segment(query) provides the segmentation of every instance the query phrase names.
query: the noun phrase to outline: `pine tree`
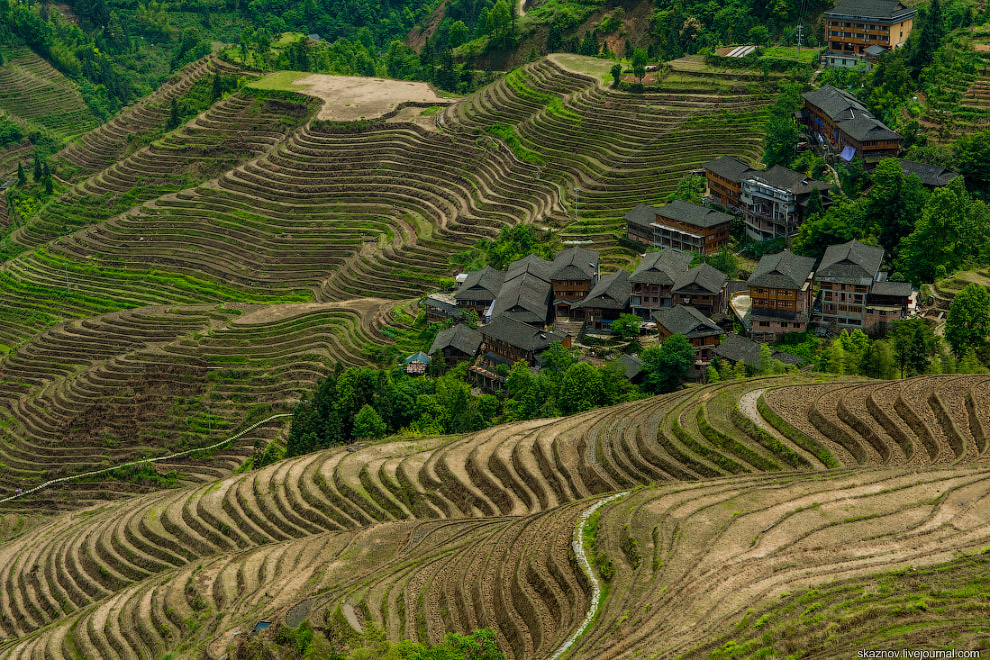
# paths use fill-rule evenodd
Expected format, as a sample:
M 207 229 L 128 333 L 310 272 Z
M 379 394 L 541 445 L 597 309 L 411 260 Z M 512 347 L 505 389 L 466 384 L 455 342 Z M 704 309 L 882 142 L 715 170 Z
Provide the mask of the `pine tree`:
M 18 179 L 18 185 L 22 186 L 26 185 L 27 181 L 26 174 L 23 167 L 23 164 L 19 162 L 18 165 L 17 175 Z
M 34 159 L 33 180 L 36 182 L 40 182 L 42 175 L 41 159 L 37 151 L 34 154 Z

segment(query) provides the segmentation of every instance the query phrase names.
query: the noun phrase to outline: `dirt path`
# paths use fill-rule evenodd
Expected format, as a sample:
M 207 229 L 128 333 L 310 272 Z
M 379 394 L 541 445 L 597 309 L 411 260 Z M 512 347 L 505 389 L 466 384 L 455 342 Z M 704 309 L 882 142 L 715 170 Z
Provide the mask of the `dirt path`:
M 299 92 L 325 100 L 316 118 L 324 120 L 353 121 L 381 116 L 403 102 L 435 103 L 439 105 L 448 105 L 452 100 L 440 97 L 428 83 L 375 78 L 313 74 L 292 82 Z
M 802 448 L 796 445 L 764 420 L 758 409 L 757 403 L 760 396 L 769 388 L 762 388 L 746 392 L 740 398 L 738 404 L 739 411 L 760 429 L 773 436 L 776 440 L 800 455 L 813 466 L 821 466 L 821 461 Z
M 591 566 L 586 554 L 584 546 L 583 528 L 592 514 L 603 506 L 630 493 L 632 491 L 624 491 L 615 494 L 594 504 L 583 513 L 580 518 L 574 532 L 575 539 L 572 543 L 575 554 L 582 569 L 588 578 L 592 586 L 592 595 L 589 609 L 583 622 L 571 637 L 551 656 L 551 660 L 556 660 L 566 653 L 574 643 L 586 630 L 597 613 L 600 602 L 601 588 L 598 578 Z

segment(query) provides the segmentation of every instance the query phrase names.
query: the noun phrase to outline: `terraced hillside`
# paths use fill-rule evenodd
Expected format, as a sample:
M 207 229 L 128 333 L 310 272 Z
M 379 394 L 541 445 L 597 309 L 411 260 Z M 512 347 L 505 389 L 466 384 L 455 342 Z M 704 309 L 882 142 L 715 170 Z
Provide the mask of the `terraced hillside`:
M 958 137 L 990 128 L 990 31 L 984 26 L 975 26 L 961 36 L 949 57 L 954 57 L 957 66 L 944 72 L 938 71 L 939 78 L 935 82 L 940 88 L 925 104 L 921 122 L 933 139 L 943 143 Z
M 65 515 L 0 546 L 0 638 L 0 657 L 71 657 L 75 651 L 106 657 L 132 657 L 205 647 L 217 658 L 235 630 L 256 618 L 307 617 L 316 625 L 381 626 L 390 636 L 437 640 L 443 631 L 492 626 L 510 657 L 548 657 L 578 626 L 592 598 L 591 583 L 578 566 L 570 541 L 579 517 L 598 495 L 655 483 L 606 508 L 584 536 L 594 563 L 608 579 L 608 598 L 592 629 L 577 641 L 578 657 L 672 656 L 690 650 L 722 631 L 756 601 L 838 577 L 852 577 L 906 565 L 931 565 L 986 545 L 987 470 L 974 464 L 984 459 L 990 414 L 990 378 L 949 376 L 889 382 L 771 378 L 704 387 L 566 418 L 511 424 L 460 438 L 394 442 L 307 455 L 225 480 L 150 494 Z M 880 440 L 854 430 L 882 419 L 899 451 L 882 452 Z M 946 453 L 929 450 L 925 436 L 946 440 Z M 860 409 L 843 404 L 847 398 L 867 401 Z M 847 468 L 811 475 L 836 462 Z M 824 415 L 833 428 L 814 431 Z
M 4 53 L 6 62 L 0 68 L 0 109 L 26 122 L 30 130 L 41 130 L 60 140 L 69 140 L 97 127 L 99 122 L 82 98 L 77 86 L 45 61 L 25 47 Z M 0 174 L 10 171 L 0 166 Z
M 337 362 L 354 365 L 364 363 L 364 346 L 390 341 L 379 329 L 391 319 L 394 305 L 373 298 L 303 306 L 190 306 L 148 307 L 62 324 L 44 332 L 0 358 L 0 464 L 0 495 L 32 487 L 42 482 L 151 456 L 160 456 L 215 443 L 276 413 L 284 412 Z M 251 454 L 256 443 L 267 443 L 278 434 L 280 426 L 266 425 L 206 458 L 158 464 L 160 474 L 178 471 L 180 480 L 208 481 L 228 475 Z M 23 511 L 57 508 L 76 508 L 88 501 L 117 497 L 128 492 L 145 492 L 160 484 L 139 479 L 114 483 L 103 479 L 65 484 L 60 488 L 43 491 L 35 502 L 10 505 Z

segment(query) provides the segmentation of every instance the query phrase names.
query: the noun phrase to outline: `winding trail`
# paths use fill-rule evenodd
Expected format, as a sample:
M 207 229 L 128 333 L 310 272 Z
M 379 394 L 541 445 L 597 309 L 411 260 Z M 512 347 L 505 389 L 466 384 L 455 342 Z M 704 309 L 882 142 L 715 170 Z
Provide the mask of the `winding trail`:
M 186 450 L 169 455 L 124 463 L 116 466 L 55 479 L 25 491 L 0 499 L 0 505 L 39 491 L 56 484 L 87 477 L 95 476 L 108 473 L 118 469 L 144 464 L 171 460 L 189 455 L 195 452 L 211 451 L 240 438 L 262 425 L 273 420 L 286 417 L 291 417 L 293 413 L 283 413 L 273 415 L 252 425 L 240 432 L 226 439 L 208 446 Z
M 592 514 L 603 506 L 630 493 L 632 491 L 624 491 L 612 495 L 596 503 L 590 507 L 582 514 L 574 530 L 575 540 L 571 543 L 579 563 L 592 585 L 592 596 L 588 611 L 583 622 L 569 639 L 561 645 L 553 655 L 550 660 L 557 660 L 570 649 L 573 644 L 586 630 L 597 613 L 600 603 L 601 587 L 597 577 L 586 555 L 584 547 L 583 529 Z

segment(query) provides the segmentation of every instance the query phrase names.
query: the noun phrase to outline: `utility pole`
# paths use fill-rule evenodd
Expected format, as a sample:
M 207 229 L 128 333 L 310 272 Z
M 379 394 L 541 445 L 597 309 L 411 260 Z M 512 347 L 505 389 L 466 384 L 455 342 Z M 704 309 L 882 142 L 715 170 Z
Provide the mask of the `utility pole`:
M 800 57 L 803 35 L 803 24 L 799 24 L 797 27 L 797 38 L 798 56 Z

